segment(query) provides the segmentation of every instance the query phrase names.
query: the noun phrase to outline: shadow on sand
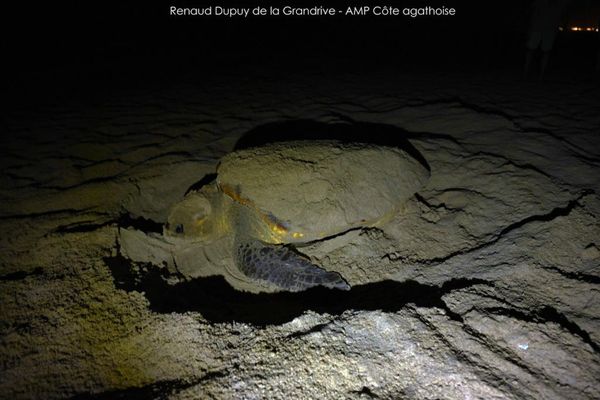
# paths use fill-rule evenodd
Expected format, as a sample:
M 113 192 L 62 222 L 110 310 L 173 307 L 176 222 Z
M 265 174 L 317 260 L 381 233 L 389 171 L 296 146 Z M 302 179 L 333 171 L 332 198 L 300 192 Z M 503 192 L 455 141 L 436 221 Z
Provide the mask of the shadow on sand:
M 335 140 L 345 143 L 366 143 L 399 148 L 405 151 L 421 163 L 425 168 L 430 169 L 426 160 L 410 142 L 409 139 L 419 137 L 425 134 L 413 133 L 391 125 L 375 123 L 354 121 L 344 116 L 337 116 L 346 122 L 336 123 L 325 123 L 307 119 L 271 122 L 252 129 L 242 136 L 235 145 L 234 150 L 256 147 L 275 142 L 319 140 Z
M 227 283 L 223 277 L 217 276 L 183 281 L 173 285 L 166 282 L 167 274 L 166 270 L 150 265 L 142 266 L 142 273 L 137 273 L 130 261 L 120 255 L 104 259 L 112 273 L 116 287 L 122 290 L 143 292 L 149 301 L 151 310 L 162 313 L 197 311 L 211 322 L 241 322 L 261 326 L 286 323 L 308 311 L 338 315 L 348 310 L 380 310 L 388 312 L 398 311 L 409 303 L 424 307 L 436 307 L 447 309 L 441 297 L 452 290 L 487 282 L 477 279 L 458 279 L 447 282 L 443 286 L 426 285 L 414 281 L 398 282 L 390 280 L 356 286 L 348 291 L 333 290 L 319 287 L 296 293 L 283 292 L 279 293 L 257 294 L 237 291 Z

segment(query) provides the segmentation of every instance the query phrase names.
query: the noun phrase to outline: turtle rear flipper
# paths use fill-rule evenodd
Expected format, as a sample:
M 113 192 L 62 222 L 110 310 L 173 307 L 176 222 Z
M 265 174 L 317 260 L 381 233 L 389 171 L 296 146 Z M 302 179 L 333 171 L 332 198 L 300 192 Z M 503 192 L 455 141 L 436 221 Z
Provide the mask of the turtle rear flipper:
M 325 270 L 313 264 L 308 260 L 284 246 L 267 244 L 256 240 L 249 240 L 237 243 L 236 256 L 236 262 L 240 271 L 249 278 L 273 284 L 285 290 L 295 292 L 304 290 L 312 287 L 319 286 L 343 290 L 349 290 L 350 286 L 339 274 Z

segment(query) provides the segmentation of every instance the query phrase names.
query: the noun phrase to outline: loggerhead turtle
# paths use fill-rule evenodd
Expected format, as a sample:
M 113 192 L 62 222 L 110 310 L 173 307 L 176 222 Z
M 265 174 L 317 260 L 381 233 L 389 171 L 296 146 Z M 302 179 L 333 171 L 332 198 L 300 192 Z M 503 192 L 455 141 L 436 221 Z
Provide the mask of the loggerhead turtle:
M 422 187 L 429 177 L 429 170 L 406 152 L 398 148 L 360 143 L 346 143 L 329 141 L 282 142 L 236 151 L 225 156 L 218 165 L 216 179 L 198 190 L 190 192 L 171 209 L 164 231 L 165 238 L 185 241 L 194 246 L 224 246 L 234 261 L 234 268 L 223 272 L 262 288 L 266 291 L 299 291 L 316 286 L 347 290 L 351 287 L 338 273 L 327 271 L 314 264 L 296 249 L 304 244 L 336 236 L 350 230 L 382 224 L 398 212 L 403 203 Z

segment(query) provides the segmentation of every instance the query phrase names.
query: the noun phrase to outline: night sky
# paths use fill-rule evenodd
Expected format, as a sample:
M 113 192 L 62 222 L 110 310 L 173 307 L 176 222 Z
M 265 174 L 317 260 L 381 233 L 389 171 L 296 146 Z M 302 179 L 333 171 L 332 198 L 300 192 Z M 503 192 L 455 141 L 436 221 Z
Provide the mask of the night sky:
M 24 4 L 6 12 L 11 21 L 2 39 L 5 64 L 10 74 L 5 89 L 14 91 L 13 104 L 33 101 L 31 89 L 38 99 L 76 92 L 80 98 L 112 88 L 123 88 L 130 85 L 145 85 L 175 78 L 183 74 L 198 74 L 228 69 L 260 68 L 266 66 L 275 66 L 292 71 L 315 69 L 334 74 L 346 70 L 375 73 L 382 68 L 394 68 L 400 71 L 425 70 L 442 73 L 454 71 L 481 72 L 503 69 L 517 71 L 522 68 L 531 2 L 518 0 L 488 2 L 446 1 L 399 1 L 397 7 L 452 7 L 457 10 L 454 17 L 378 17 L 372 16 L 298 17 L 169 17 L 169 7 L 240 6 L 240 3 L 182 2 L 123 3 L 55 2 L 43 4 Z M 565 32 L 556 41 L 553 69 L 569 73 L 593 70 L 598 39 L 596 34 Z M 600 18 L 600 7 L 592 1 L 578 0 L 570 8 L 568 24 L 590 24 Z M 330 3 L 321 5 L 345 9 L 346 5 Z M 298 1 L 297 7 L 319 5 Z M 280 6 L 274 2 L 263 6 Z M 244 8 L 257 6 L 245 3 Z

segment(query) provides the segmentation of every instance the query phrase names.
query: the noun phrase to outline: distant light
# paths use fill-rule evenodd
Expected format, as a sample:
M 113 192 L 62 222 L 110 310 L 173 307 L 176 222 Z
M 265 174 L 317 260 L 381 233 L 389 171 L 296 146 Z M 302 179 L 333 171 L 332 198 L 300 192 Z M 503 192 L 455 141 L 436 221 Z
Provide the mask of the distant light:
M 584 31 L 593 32 L 597 32 L 600 30 L 596 27 L 597 28 L 591 27 L 580 27 L 574 26 L 569 28 L 572 31 Z M 559 30 L 563 31 L 562 27 L 559 27 Z
M 565 29 L 561 26 L 560 25 L 558 29 L 560 30 L 558 31 L 562 31 Z

